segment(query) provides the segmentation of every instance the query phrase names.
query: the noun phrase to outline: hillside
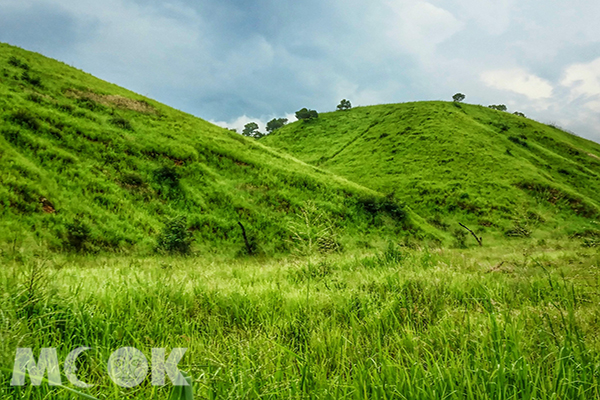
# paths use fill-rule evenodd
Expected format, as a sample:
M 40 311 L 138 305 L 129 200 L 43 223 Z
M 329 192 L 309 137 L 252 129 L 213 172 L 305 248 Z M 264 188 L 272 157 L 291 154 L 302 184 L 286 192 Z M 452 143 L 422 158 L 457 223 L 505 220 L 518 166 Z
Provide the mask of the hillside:
M 250 248 L 251 252 L 284 253 L 306 245 L 337 249 L 352 242 L 356 232 L 374 233 L 374 237 L 413 235 L 423 237 L 424 233 L 410 211 L 401 209 L 375 192 L 268 148 L 259 143 L 101 80 L 54 60 L 4 44 L 0 45 L 0 243 L 12 246 L 47 246 L 54 250 L 115 251 L 154 248 L 159 237 L 171 244 L 187 240 L 185 230 L 194 236 L 196 250 L 229 254 Z M 248 238 L 247 246 L 238 222 L 244 225 Z M 385 206 L 374 209 L 370 205 L 374 202 Z M 165 223 L 174 228 L 170 231 L 164 229 Z
M 526 118 L 476 105 L 441 102 L 416 102 L 412 103 L 371 106 L 321 114 L 317 120 L 290 124 L 263 139 L 263 143 L 290 153 L 302 160 L 384 193 L 390 193 L 441 229 L 452 231 L 460 221 L 473 224 L 480 233 L 489 232 L 503 236 L 528 236 L 535 232 L 581 234 L 597 233 L 600 202 L 600 145 Z

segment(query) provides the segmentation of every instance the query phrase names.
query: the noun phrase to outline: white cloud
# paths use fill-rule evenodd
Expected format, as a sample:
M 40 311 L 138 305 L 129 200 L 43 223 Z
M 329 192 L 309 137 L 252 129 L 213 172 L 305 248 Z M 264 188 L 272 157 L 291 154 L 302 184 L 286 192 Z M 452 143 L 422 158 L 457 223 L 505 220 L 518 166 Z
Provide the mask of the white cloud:
M 465 20 L 472 20 L 481 29 L 491 35 L 499 35 L 503 33 L 508 29 L 511 22 L 512 16 L 516 10 L 515 4 L 516 0 L 462 0 L 458 1 L 450 1 L 450 5 L 459 11 L 455 14 Z
M 386 1 L 387 9 L 382 10 L 387 18 L 387 34 L 391 45 L 425 57 L 431 55 L 437 45 L 445 41 L 461 29 L 464 25 L 450 12 L 425 1 Z
M 497 89 L 514 92 L 525 96 L 532 100 L 538 100 L 552 97 L 553 87 L 549 82 L 541 78 L 522 69 L 515 69 L 487 71 L 481 74 L 481 78 L 484 83 L 490 87 Z
M 571 96 L 572 100 L 581 96 L 587 97 L 600 95 L 600 58 L 597 59 L 589 63 L 571 65 L 566 69 L 564 77 L 561 83 L 562 85 L 570 88 Z

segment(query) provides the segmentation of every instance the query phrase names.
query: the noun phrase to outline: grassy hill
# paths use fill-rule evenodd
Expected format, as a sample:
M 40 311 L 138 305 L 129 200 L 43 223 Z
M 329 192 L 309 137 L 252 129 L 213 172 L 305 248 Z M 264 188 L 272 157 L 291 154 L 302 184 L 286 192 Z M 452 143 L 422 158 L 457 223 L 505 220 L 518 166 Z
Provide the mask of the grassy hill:
M 263 139 L 263 143 L 285 151 L 309 163 L 324 168 L 375 190 L 390 193 L 441 229 L 452 231 L 460 221 L 474 225 L 478 232 L 501 236 L 528 236 L 533 233 L 542 235 L 551 233 L 590 234 L 600 228 L 597 222 L 600 208 L 600 145 L 530 119 L 480 106 L 445 102 L 417 102 L 411 103 L 372 106 L 321 114 L 316 121 L 291 123 Z
M 160 241 L 166 249 L 184 247 L 192 234 L 197 250 L 231 254 L 240 250 L 272 254 L 313 247 L 325 250 L 353 243 L 354 238 L 373 231 L 377 236 L 410 234 L 423 236 L 417 217 L 411 221 L 411 211 L 398 208 L 375 192 L 268 148 L 262 144 L 136 94 L 51 59 L 0 43 L 0 243 L 12 246 L 30 245 L 33 241 L 56 250 L 150 250 Z M 245 226 L 248 242 L 247 247 L 238 221 Z M 369 206 L 373 202 L 385 205 L 375 210 Z

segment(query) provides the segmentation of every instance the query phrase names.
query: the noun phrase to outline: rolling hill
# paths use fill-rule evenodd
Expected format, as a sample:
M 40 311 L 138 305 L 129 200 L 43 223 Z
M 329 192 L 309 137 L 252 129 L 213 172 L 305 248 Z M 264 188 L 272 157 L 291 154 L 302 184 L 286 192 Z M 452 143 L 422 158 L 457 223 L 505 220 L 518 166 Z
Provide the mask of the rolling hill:
M 547 125 L 519 116 L 481 106 L 435 101 L 371 106 L 321 114 L 317 120 L 291 123 L 262 139 L 263 143 L 289 153 L 304 161 L 376 190 L 391 194 L 441 229 L 451 231 L 462 221 L 473 225 L 479 233 L 489 232 L 497 237 L 514 236 L 528 236 L 534 233 L 582 235 L 599 233 L 598 217 L 600 208 L 600 145 Z
M 38 244 L 55 250 L 114 251 L 151 250 L 159 240 L 170 250 L 194 236 L 198 251 L 232 254 L 242 250 L 275 254 L 290 251 L 299 246 L 340 247 L 374 232 L 374 237 L 406 235 L 425 237 L 430 229 L 409 210 L 402 209 L 376 192 L 304 163 L 249 139 L 106 82 L 54 60 L 5 44 L 0 45 L 0 242 L 7 246 Z

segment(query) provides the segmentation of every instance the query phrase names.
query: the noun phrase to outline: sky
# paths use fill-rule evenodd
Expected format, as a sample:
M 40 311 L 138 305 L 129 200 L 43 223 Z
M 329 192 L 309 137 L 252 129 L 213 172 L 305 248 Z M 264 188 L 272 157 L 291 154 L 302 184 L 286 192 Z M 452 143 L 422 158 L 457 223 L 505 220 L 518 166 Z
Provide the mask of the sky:
M 43 54 L 181 110 L 226 127 L 241 129 L 249 121 L 257 121 L 261 127 L 272 118 L 286 117 L 292 120 L 294 112 L 305 106 L 320 112 L 333 111 L 342 98 L 349 99 L 354 106 L 427 100 L 450 100 L 457 91 L 465 94 L 467 104 L 503 104 L 541 122 L 552 123 L 600 143 L 600 2 L 585 0 L 426 0 L 314 0 L 296 1 L 274 0 L 101 0 L 0 0 L 0 41 Z

